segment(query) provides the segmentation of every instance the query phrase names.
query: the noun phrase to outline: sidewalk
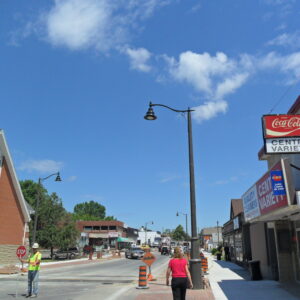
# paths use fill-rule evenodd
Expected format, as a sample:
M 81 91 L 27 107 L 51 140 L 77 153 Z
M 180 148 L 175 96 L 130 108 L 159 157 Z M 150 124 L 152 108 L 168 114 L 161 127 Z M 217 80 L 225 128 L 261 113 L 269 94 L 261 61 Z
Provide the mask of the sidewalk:
M 141 290 L 140 291 L 139 295 L 134 299 L 136 300 L 171 300 L 173 299 L 171 287 L 170 286 L 166 286 L 165 281 L 166 281 L 164 272 L 158 277 L 157 276 L 157 281 L 154 281 L 148 282 L 149 289 Z M 187 290 L 186 299 L 189 300 L 213 300 L 215 299 L 212 292 L 210 288 L 206 288 L 208 289 L 198 290 L 193 290 L 189 289 Z
M 276 281 L 270 280 L 251 281 L 248 271 L 241 267 L 233 263 L 225 261 L 216 261 L 209 253 L 205 253 L 205 256 L 208 257 L 209 265 L 209 275 L 206 276 L 209 279 L 213 294 L 216 300 L 227 300 L 225 299 L 234 300 L 261 300 L 293 300 L 300 299 L 300 294 L 296 295 L 294 285 L 289 291 L 287 286 L 285 286 Z

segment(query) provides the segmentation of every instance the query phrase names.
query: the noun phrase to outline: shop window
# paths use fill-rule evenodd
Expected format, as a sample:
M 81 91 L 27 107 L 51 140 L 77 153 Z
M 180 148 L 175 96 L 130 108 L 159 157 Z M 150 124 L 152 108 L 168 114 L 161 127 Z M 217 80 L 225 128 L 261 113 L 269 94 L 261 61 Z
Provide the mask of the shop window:
M 108 230 L 108 226 L 101 226 L 101 230 Z
M 99 231 L 100 230 L 100 226 L 93 226 L 93 230 L 95 231 Z
M 92 231 L 92 226 L 84 226 L 84 230 L 87 231 Z
M 116 230 L 116 226 L 109 226 L 109 230 Z

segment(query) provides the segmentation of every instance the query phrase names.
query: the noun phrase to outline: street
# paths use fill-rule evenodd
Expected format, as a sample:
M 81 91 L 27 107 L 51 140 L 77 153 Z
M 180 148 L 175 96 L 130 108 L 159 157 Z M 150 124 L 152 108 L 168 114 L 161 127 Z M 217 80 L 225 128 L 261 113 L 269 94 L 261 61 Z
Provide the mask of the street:
M 42 267 L 40 274 L 40 290 L 39 299 L 43 299 L 47 300 L 54 299 L 70 300 L 93 299 L 105 299 L 109 300 L 120 299 L 122 293 L 122 299 L 134 299 L 140 291 L 136 289 L 138 277 L 138 267 L 145 264 L 139 260 L 121 258 L 103 261 L 87 261 L 83 264 L 78 265 L 74 264 L 68 266 L 57 264 L 50 267 Z M 18 298 L 23 299 L 26 292 L 27 286 L 27 274 L 23 275 L 14 275 L 1 278 L 0 295 L 0 300 L 15 299 L 16 289 L 18 289 Z M 169 256 L 163 256 L 155 252 L 157 259 L 152 266 L 152 273 L 154 277 L 165 271 L 169 260 Z

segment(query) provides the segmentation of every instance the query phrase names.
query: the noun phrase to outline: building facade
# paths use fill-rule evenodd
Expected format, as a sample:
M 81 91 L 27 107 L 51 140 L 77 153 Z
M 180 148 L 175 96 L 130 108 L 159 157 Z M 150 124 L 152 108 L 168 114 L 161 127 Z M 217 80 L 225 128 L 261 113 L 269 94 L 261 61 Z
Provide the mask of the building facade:
M 9 151 L 3 131 L 0 129 L 0 225 L 0 267 L 11 264 L 15 264 L 18 260 L 16 256 L 16 250 L 18 246 L 23 245 L 29 248 L 29 229 L 28 224 L 30 220 L 30 216 L 20 186 Z
M 223 238 L 224 248 L 228 246 L 229 252 L 229 256 L 230 260 L 240 264 L 244 263 L 245 258 L 244 254 L 243 231 L 244 220 L 243 205 L 242 199 L 232 199 L 230 203 L 231 203 L 230 208 L 230 220 L 223 225 Z
M 295 281 L 300 283 L 300 203 L 299 199 L 300 183 L 300 156 L 298 153 L 288 154 L 266 154 L 264 148 L 259 151 L 259 159 L 267 161 L 268 169 L 242 196 L 243 201 L 245 221 L 249 230 L 249 239 L 244 241 L 250 245 L 250 256 L 252 260 L 259 260 L 261 272 L 264 278 L 272 279 L 287 282 Z M 287 113 L 292 115 L 300 113 L 300 95 Z M 300 139 L 297 136 L 295 140 Z
M 119 221 L 108 221 L 102 220 L 104 221 L 77 221 L 76 224 L 77 228 L 80 232 L 80 240 L 78 241 L 78 245 L 81 249 L 86 245 L 92 246 L 97 249 L 97 247 L 112 248 L 118 249 L 124 247 L 124 244 L 130 243 L 127 237 L 126 231 L 126 227 L 123 222 Z
M 216 227 L 211 227 L 203 228 L 200 233 L 199 237 L 200 241 L 200 246 L 205 249 L 203 250 L 209 251 L 213 248 L 217 248 L 218 246 L 223 244 L 222 229 L 221 225 Z

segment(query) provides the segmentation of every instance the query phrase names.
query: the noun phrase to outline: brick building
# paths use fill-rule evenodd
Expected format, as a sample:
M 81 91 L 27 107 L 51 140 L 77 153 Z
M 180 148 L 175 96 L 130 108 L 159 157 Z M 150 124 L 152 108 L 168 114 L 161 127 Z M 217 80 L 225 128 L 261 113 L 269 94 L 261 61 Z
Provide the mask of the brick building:
M 30 216 L 19 183 L 13 164 L 5 138 L 3 130 L 0 130 L 0 225 L 0 267 L 7 265 L 16 263 L 17 259 L 16 254 L 16 250 L 20 244 L 21 245 L 29 246 L 29 233 L 28 224 L 30 220 Z
M 76 224 L 77 228 L 81 234 L 79 245 L 80 248 L 84 247 L 84 245 L 90 245 L 95 247 L 104 245 L 102 246 L 113 248 L 118 248 L 123 244 L 129 242 L 126 232 L 126 227 L 123 222 L 114 220 L 108 221 L 102 220 L 104 221 L 77 221 Z

